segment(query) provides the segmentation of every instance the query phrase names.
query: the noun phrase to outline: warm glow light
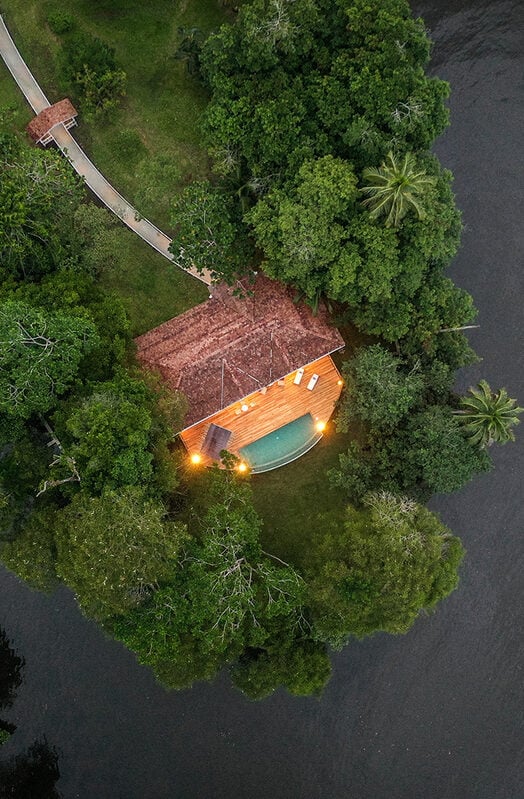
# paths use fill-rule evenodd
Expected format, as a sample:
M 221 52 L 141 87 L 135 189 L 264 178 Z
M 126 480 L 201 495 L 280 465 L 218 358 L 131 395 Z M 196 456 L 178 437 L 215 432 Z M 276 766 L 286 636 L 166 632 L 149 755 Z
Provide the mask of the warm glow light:
M 316 430 L 319 432 L 323 432 L 326 428 L 326 423 L 321 421 L 320 421 L 316 423 Z
M 201 455 L 197 453 L 193 453 L 190 457 L 191 462 L 193 465 L 197 465 L 202 462 L 200 461 L 202 460 Z
M 337 385 L 341 386 L 343 385 L 343 381 L 344 380 L 340 379 L 337 381 Z
M 240 462 L 238 465 L 238 471 L 243 473 L 247 471 L 247 466 L 244 462 Z

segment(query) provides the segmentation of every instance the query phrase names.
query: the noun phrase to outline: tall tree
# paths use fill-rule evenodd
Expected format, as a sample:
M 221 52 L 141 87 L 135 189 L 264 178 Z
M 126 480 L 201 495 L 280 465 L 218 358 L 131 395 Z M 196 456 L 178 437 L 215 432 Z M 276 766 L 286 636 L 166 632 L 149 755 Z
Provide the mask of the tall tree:
M 92 494 L 100 494 L 105 488 L 117 489 L 127 485 L 146 485 L 152 478 L 151 430 L 153 422 L 150 410 L 151 399 L 144 382 L 121 377 L 94 387 L 94 391 L 69 416 L 65 425 L 71 443 L 65 447 L 67 454 L 74 459 L 78 469 L 83 488 Z
M 483 448 L 488 447 L 495 443 L 503 444 L 509 441 L 514 441 L 515 437 L 512 428 L 520 423 L 519 415 L 524 412 L 524 408 L 516 406 L 516 399 L 509 398 L 506 389 L 502 388 L 495 393 L 485 380 L 481 380 L 477 388 L 469 388 L 469 394 L 460 400 L 461 409 L 457 412 L 459 420 L 463 423 L 470 442 Z
M 406 426 L 392 441 L 389 448 L 389 461 L 399 476 L 400 481 L 406 480 L 408 488 L 410 482 L 423 484 L 432 493 L 446 493 L 458 490 L 476 474 L 488 471 L 491 467 L 491 460 L 487 453 L 468 446 L 467 437 L 459 422 L 449 406 L 429 406 L 410 416 Z
M 345 380 L 345 390 L 337 417 L 337 427 L 344 431 L 352 420 L 358 419 L 368 424 L 372 428 L 378 430 L 393 430 L 402 418 L 419 402 L 425 386 L 425 379 L 420 370 L 415 368 L 408 370 L 403 360 L 377 344 L 357 350 L 353 358 L 343 364 L 343 373 Z
M 274 1 L 256 0 L 240 8 L 236 24 L 225 26 L 206 40 L 201 55 L 202 72 L 213 94 L 204 121 L 210 150 L 220 162 L 224 153 L 233 154 L 233 160 L 240 159 L 247 178 L 273 176 L 276 182 L 292 177 L 305 160 L 330 154 L 350 160 L 358 169 L 381 160 L 395 145 L 399 151 L 426 149 L 447 124 L 448 114 L 443 102 L 448 93 L 447 84 L 423 74 L 431 49 L 422 21 L 413 19 L 408 3 L 403 0 L 382 0 L 378 6 L 363 0 L 343 0 L 335 4 L 321 0 Z
M 61 54 L 61 63 L 63 74 L 70 83 L 78 98 L 84 112 L 88 117 L 100 114 L 116 106 L 125 92 L 126 74 L 120 67 L 115 58 L 115 51 L 100 39 L 86 32 L 77 32 L 65 40 Z
M 56 548 L 54 534 L 54 526 L 56 519 L 56 508 L 50 507 L 43 510 L 35 510 L 25 522 L 21 530 L 14 539 L 7 542 L 0 548 L 0 559 L 3 564 L 36 590 L 49 592 L 57 586 L 58 582 L 56 571 Z
M 69 260 L 68 245 L 74 237 L 73 217 L 76 209 L 81 201 L 83 193 L 80 182 L 65 160 L 57 153 L 30 148 L 11 136 L 2 133 L 0 137 L 0 169 L 2 173 L 0 184 L 0 281 L 10 278 L 37 279 Z
M 365 509 L 360 511 L 349 508 L 343 529 L 334 534 L 325 535 L 319 544 L 316 567 L 308 581 L 309 602 L 313 615 L 313 628 L 319 640 L 326 641 L 336 648 L 343 646 L 350 636 L 362 637 L 380 630 L 392 633 L 402 633 L 408 630 L 422 610 L 430 610 L 456 587 L 458 580 L 457 570 L 463 556 L 462 544 L 440 521 L 436 515 L 409 499 L 382 492 L 368 495 Z
M 258 700 L 269 696 L 278 688 L 282 686 L 292 694 L 298 696 L 320 695 L 331 674 L 331 664 L 324 644 L 312 640 L 308 635 L 296 636 L 286 631 L 282 631 L 276 637 L 265 642 L 264 647 L 248 648 L 231 668 L 231 674 L 234 685 L 250 698 Z
M 92 498 L 81 494 L 74 497 L 71 504 L 55 515 L 55 537 L 57 552 L 57 573 L 75 593 L 80 606 L 87 615 L 102 619 L 128 611 L 143 602 L 161 582 L 170 580 L 185 532 L 184 526 L 166 520 L 166 511 L 162 504 L 147 498 L 143 491 L 135 487 L 125 487 L 117 493 L 106 489 L 101 497 Z
M 466 323 L 472 315 L 471 298 L 442 276 L 442 271 L 456 251 L 460 232 L 460 220 L 450 188 L 450 175 L 441 170 L 433 159 L 427 158 L 427 168 L 433 170 L 434 182 L 428 188 L 428 210 L 425 219 L 408 219 L 400 228 L 388 227 L 372 220 L 356 201 L 358 194 L 353 168 L 349 162 L 329 156 L 305 161 L 285 187 L 271 189 L 243 218 L 253 227 L 257 244 L 264 254 L 262 267 L 270 276 L 296 286 L 311 304 L 321 295 L 348 306 L 348 317 L 366 332 L 394 342 L 410 333 L 414 339 L 424 342 L 442 328 Z
M 234 208 L 232 198 L 218 191 L 207 181 L 196 181 L 186 188 L 173 204 L 172 222 L 176 227 L 175 236 L 170 248 L 178 265 L 185 268 L 195 268 L 201 273 L 209 271 L 214 279 L 221 279 L 231 283 L 239 274 L 248 272 L 249 254 L 246 241 L 244 248 L 238 231 L 233 223 Z
M 303 580 L 293 569 L 263 552 L 259 539 L 261 521 L 253 507 L 249 489 L 230 474 L 215 474 L 211 491 L 211 504 L 202 522 L 201 540 L 189 542 L 171 583 L 154 593 L 149 602 L 114 623 L 115 635 L 137 653 L 140 662 L 151 665 L 160 680 L 172 687 L 182 687 L 200 679 L 210 679 L 221 666 L 236 659 L 248 647 L 261 647 L 282 630 L 298 633 L 305 622 L 302 613 Z
M 61 313 L 48 313 L 20 302 L 6 301 L 0 304 L 0 411 L 10 416 L 25 419 L 36 413 L 44 413 L 55 406 L 60 396 L 66 392 L 75 379 L 82 357 L 91 351 L 99 341 L 93 324 L 87 320 Z
M 436 183 L 436 179 L 417 166 L 415 156 L 411 153 L 407 153 L 401 158 L 395 155 L 390 151 L 381 166 L 377 168 L 367 167 L 363 173 L 364 186 L 359 190 L 368 197 L 361 203 L 370 210 L 370 216 L 374 219 L 385 217 L 385 225 L 398 227 L 408 211 L 414 211 L 420 220 L 425 217 L 423 198 L 428 186 L 432 186 Z

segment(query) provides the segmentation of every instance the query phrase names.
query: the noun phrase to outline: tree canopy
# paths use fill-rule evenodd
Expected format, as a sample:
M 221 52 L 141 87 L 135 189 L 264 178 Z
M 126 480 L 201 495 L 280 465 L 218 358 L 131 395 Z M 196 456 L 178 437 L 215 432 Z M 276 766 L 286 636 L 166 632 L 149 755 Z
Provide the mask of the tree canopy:
M 479 445 L 483 448 L 490 446 L 494 443 L 506 443 L 514 440 L 514 433 L 511 428 L 520 423 L 519 415 L 524 412 L 524 408 L 518 407 L 515 399 L 511 399 L 504 388 L 494 393 L 485 380 L 481 380 L 477 388 L 469 388 L 469 394 L 462 398 L 460 403 L 461 407 L 458 413 L 458 417 L 463 424 L 470 441 L 474 445 Z
M 420 369 L 407 370 L 403 361 L 378 344 L 358 350 L 352 359 L 344 363 L 342 372 L 345 379 L 345 393 L 342 399 L 336 423 L 339 429 L 344 430 L 353 419 L 361 420 L 375 430 L 393 429 L 420 400 L 426 385 L 424 377 Z
M 240 8 L 235 26 L 224 26 L 205 41 L 200 57 L 203 75 L 212 93 L 205 120 L 207 141 L 217 164 L 235 166 L 239 160 L 252 176 L 286 178 L 294 175 L 304 161 L 330 154 L 350 160 L 358 170 L 385 157 L 389 150 L 425 150 L 447 124 L 448 115 L 443 102 L 449 91 L 446 83 L 423 74 L 431 50 L 422 20 L 413 20 L 407 1 L 385 0 L 373 7 L 365 0 L 339 0 L 334 4 L 325 0 L 297 0 L 293 2 L 257 0 Z
M 380 630 L 392 633 L 406 632 L 422 610 L 430 610 L 456 587 L 458 580 L 457 570 L 464 553 L 459 539 L 452 535 L 434 514 L 412 500 L 383 492 L 367 495 L 364 510 L 348 509 L 343 529 L 323 537 L 319 546 L 318 567 L 308 581 L 309 602 L 312 609 L 313 628 L 318 638 L 339 649 L 350 636 L 361 637 Z
M 173 204 L 172 220 L 177 232 L 170 247 L 177 265 L 187 268 L 194 267 L 201 272 L 209 271 L 213 277 L 232 281 L 236 274 L 246 269 L 246 260 L 242 248 L 237 241 L 238 231 L 233 222 L 234 210 L 231 198 L 215 189 L 208 181 L 196 181 L 186 188 Z
M 169 580 L 173 572 L 185 532 L 183 525 L 166 520 L 166 512 L 162 504 L 148 498 L 138 487 L 125 487 L 116 492 L 106 489 L 100 497 L 92 497 L 82 494 L 76 495 L 68 506 L 55 515 L 55 538 L 57 553 L 56 572 L 75 593 L 81 608 L 89 615 L 99 619 L 123 613 L 144 601 L 161 582 Z
M 8 300 L 0 304 L 0 411 L 11 416 L 26 419 L 35 413 L 45 413 L 56 405 L 58 399 L 74 382 L 82 357 L 90 352 L 99 340 L 93 324 L 76 316 L 71 316 L 60 312 L 48 313 L 23 303 Z
M 233 661 L 248 647 L 264 647 L 265 642 L 282 631 L 296 635 L 304 623 L 302 611 L 303 581 L 295 570 L 263 552 L 259 538 L 261 522 L 253 507 L 248 486 L 240 484 L 232 475 L 215 475 L 215 497 L 203 519 L 200 540 L 189 541 L 171 582 L 156 592 L 147 603 L 114 623 L 114 633 L 138 654 L 139 660 L 152 666 L 163 681 L 175 687 L 211 677 L 225 663 Z
M 376 169 L 368 167 L 363 171 L 363 180 L 365 184 L 359 191 L 368 196 L 361 203 L 370 210 L 370 216 L 375 219 L 385 216 L 385 225 L 398 227 L 404 216 L 410 211 L 414 211 L 420 220 L 425 214 L 421 200 L 426 189 L 435 183 L 435 178 L 427 175 L 423 170 L 417 170 L 415 159 L 412 153 L 406 153 L 402 160 L 397 159 L 392 152 L 389 152 L 385 161 Z
M 82 197 L 79 180 L 61 156 L 54 152 L 25 147 L 14 137 L 2 134 L 0 138 L 0 167 L 2 174 L 0 185 L 0 282 L 9 278 L 32 280 L 57 269 L 68 261 L 68 246 L 73 234 L 73 217 Z
M 100 494 L 105 488 L 116 489 L 128 485 L 144 485 L 151 481 L 153 455 L 149 450 L 151 443 L 152 416 L 149 409 L 150 399 L 145 385 L 140 381 L 123 377 L 95 386 L 91 394 L 68 417 L 65 425 L 72 443 L 66 447 L 68 455 L 73 458 L 78 468 L 82 485 L 92 494 Z

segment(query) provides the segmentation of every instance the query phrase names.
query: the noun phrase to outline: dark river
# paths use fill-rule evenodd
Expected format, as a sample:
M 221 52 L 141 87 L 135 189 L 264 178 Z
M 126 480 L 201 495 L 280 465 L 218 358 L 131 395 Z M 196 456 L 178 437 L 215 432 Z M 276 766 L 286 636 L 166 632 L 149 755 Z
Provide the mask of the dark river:
M 59 750 L 60 789 L 65 799 L 425 799 L 524 799 L 524 780 L 522 668 L 524 511 L 524 423 L 517 442 L 495 452 L 496 469 L 457 495 L 437 499 L 432 505 L 465 543 L 467 554 L 459 590 L 430 618 L 421 618 L 407 637 L 380 636 L 354 644 L 334 659 L 334 676 L 321 700 L 291 698 L 282 692 L 259 704 L 251 703 L 222 680 L 186 692 L 167 694 L 122 646 L 106 638 L 78 612 L 69 594 L 62 589 L 49 598 L 31 592 L 6 571 L 1 573 L 0 622 L 15 649 L 26 659 L 23 680 L 13 704 L 0 715 L 18 729 L 2 752 L 3 759 L 22 751 L 43 734 Z M 522 258 L 522 64 L 523 0 L 428 0 L 414 7 L 425 19 L 435 41 L 432 70 L 452 83 L 452 126 L 436 147 L 441 160 L 456 174 L 455 189 L 466 227 L 461 251 L 452 268 L 454 279 L 475 295 L 481 328 L 472 332 L 472 341 L 484 362 L 460 377 L 463 388 L 483 375 L 495 387 L 503 385 L 524 404 L 524 274 Z

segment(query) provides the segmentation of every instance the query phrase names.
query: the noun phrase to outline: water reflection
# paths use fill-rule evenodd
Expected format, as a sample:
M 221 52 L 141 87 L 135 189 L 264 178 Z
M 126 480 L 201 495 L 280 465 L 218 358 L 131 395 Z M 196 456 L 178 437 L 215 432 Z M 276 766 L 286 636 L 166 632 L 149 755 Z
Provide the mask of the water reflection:
M 27 751 L 15 756 L 4 762 L 0 762 L 0 799 L 10 797 L 14 799 L 62 799 L 62 795 L 56 788 L 56 783 L 60 776 L 58 765 L 58 751 L 44 739 L 34 742 Z
M 18 688 L 22 680 L 22 671 L 24 664 L 24 659 L 16 653 L 14 649 L 12 648 L 4 630 L 0 628 L 0 710 L 11 707 Z M 0 743 L 3 743 L 15 731 L 16 726 L 0 718 Z
M 0 799 L 55 799 L 61 799 L 62 795 L 56 790 L 56 783 L 60 776 L 58 765 L 58 753 L 55 747 L 51 746 L 45 738 L 37 740 L 25 751 L 5 759 L 0 759 Z M 4 630 L 0 628 L 0 712 L 11 708 L 15 700 L 17 691 L 22 682 L 22 676 L 25 660 L 11 645 Z M 7 743 L 16 729 L 16 725 L 0 717 L 0 745 Z

